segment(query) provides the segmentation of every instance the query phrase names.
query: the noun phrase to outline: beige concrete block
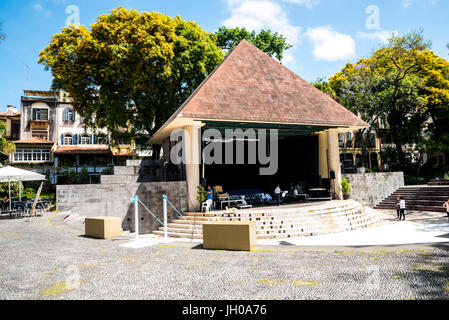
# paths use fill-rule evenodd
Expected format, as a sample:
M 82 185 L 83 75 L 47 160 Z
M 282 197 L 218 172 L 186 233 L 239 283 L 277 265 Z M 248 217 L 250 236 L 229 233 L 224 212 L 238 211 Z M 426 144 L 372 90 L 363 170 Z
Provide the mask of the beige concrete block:
M 107 239 L 119 237 L 121 236 L 123 231 L 121 227 L 121 218 L 117 217 L 90 217 L 85 219 L 85 235 L 89 237 L 97 238 L 102 239 Z
M 246 251 L 250 251 L 255 248 L 257 244 L 256 235 L 256 222 L 216 222 L 208 223 L 203 225 L 203 246 L 205 249 L 226 250 Z

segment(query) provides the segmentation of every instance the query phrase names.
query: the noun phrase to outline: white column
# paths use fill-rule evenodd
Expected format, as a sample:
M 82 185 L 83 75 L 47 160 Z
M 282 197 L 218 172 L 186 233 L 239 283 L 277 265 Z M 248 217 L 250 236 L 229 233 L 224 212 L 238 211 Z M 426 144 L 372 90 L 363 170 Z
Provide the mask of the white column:
M 185 146 L 184 146 L 186 166 L 186 174 L 188 190 L 188 206 L 189 210 L 193 211 L 197 211 L 200 207 L 200 203 L 197 199 L 197 188 L 200 184 L 200 134 L 201 122 L 193 122 L 195 124 L 184 127 L 184 140 Z
M 335 193 L 339 199 L 343 199 L 341 188 L 341 182 L 342 178 L 341 171 L 340 156 L 339 147 L 338 130 L 328 130 L 328 152 L 329 162 L 328 164 L 329 168 L 329 172 L 334 170 L 336 179 L 331 181 L 331 184 L 334 189 Z
M 324 131 L 319 133 L 319 173 L 322 179 L 324 179 L 329 178 L 328 159 L 328 139 L 327 132 Z

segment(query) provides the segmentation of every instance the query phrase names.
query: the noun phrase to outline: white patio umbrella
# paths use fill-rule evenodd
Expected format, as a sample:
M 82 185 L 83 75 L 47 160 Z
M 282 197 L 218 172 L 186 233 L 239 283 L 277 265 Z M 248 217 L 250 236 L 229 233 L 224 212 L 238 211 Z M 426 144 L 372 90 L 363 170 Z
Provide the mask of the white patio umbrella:
M 41 181 L 46 180 L 45 176 L 40 174 L 25 170 L 9 166 L 0 168 L 0 183 L 4 183 L 8 182 L 9 190 L 9 209 L 11 212 L 11 182 L 35 181 Z M 21 202 L 21 189 L 19 183 L 19 199 Z

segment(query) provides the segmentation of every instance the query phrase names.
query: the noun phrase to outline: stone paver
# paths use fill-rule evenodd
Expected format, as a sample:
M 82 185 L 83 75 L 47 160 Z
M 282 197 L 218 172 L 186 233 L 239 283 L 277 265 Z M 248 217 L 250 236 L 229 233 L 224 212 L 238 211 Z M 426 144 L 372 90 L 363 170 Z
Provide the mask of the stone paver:
M 449 299 L 449 249 L 448 244 L 377 247 L 350 247 L 340 248 L 332 247 L 260 246 L 253 252 L 206 251 L 201 248 L 201 243 L 177 242 L 139 249 L 124 248 L 120 246 L 130 239 L 96 240 L 82 237 L 82 231 L 63 222 L 62 217 L 54 216 L 35 219 L 31 222 L 0 220 L 0 299 L 323 299 Z

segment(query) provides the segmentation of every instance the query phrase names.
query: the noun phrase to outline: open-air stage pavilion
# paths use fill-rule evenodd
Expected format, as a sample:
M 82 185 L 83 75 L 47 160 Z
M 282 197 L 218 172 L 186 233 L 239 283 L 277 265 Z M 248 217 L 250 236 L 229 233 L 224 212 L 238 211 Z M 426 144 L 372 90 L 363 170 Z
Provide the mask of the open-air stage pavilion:
M 200 205 L 197 199 L 197 187 L 202 184 L 208 186 L 222 186 L 224 190 L 249 189 L 258 189 L 271 194 L 279 183 L 282 189 L 302 181 L 308 189 L 323 185 L 326 180 L 331 182 L 333 199 L 342 199 L 341 186 L 341 175 L 338 133 L 368 128 L 368 124 L 341 105 L 256 47 L 244 40 L 237 47 L 207 78 L 191 96 L 169 119 L 150 140 L 149 143 L 162 145 L 164 157 L 171 162 L 170 154 L 174 145 L 170 138 L 175 129 L 184 131 L 183 144 L 186 160 L 185 166 L 188 189 L 188 203 L 189 211 L 199 211 Z M 258 163 L 248 163 L 246 159 L 244 164 L 206 164 L 201 160 L 202 151 L 208 142 L 200 138 L 207 129 L 215 129 L 223 133 L 227 129 L 255 129 L 278 130 L 278 170 L 273 175 L 260 175 L 260 168 L 267 167 Z M 245 157 L 249 153 L 248 137 L 241 136 L 245 143 Z M 261 208 L 244 211 L 262 214 Z M 354 210 L 361 211 L 360 207 L 348 205 Z M 340 211 L 347 211 L 347 202 Z M 214 143 L 231 143 L 223 140 Z M 234 140 L 233 150 L 235 155 L 236 147 Z
M 335 193 L 340 196 L 340 182 L 341 178 L 338 133 L 366 128 L 368 124 L 278 62 L 248 42 L 244 40 L 237 47 L 208 77 L 192 95 L 170 118 L 150 140 L 150 144 L 159 144 L 163 146 L 165 159 L 170 160 L 170 149 L 174 144 L 169 142 L 171 134 L 176 130 L 183 129 L 190 141 L 184 141 L 186 155 L 191 161 L 185 165 L 189 192 L 189 210 L 199 209 L 197 199 L 197 188 L 206 178 L 208 185 L 219 185 L 228 190 L 239 188 L 259 188 L 271 193 L 278 184 L 282 185 L 303 181 L 310 187 L 322 185 L 320 179 L 327 179 L 331 177 L 331 172 L 335 172 Z M 270 176 L 259 176 L 260 164 L 222 164 L 202 165 L 199 151 L 202 147 L 198 135 L 208 129 L 217 129 L 222 132 L 226 129 L 277 129 L 279 137 L 279 164 L 277 173 Z

